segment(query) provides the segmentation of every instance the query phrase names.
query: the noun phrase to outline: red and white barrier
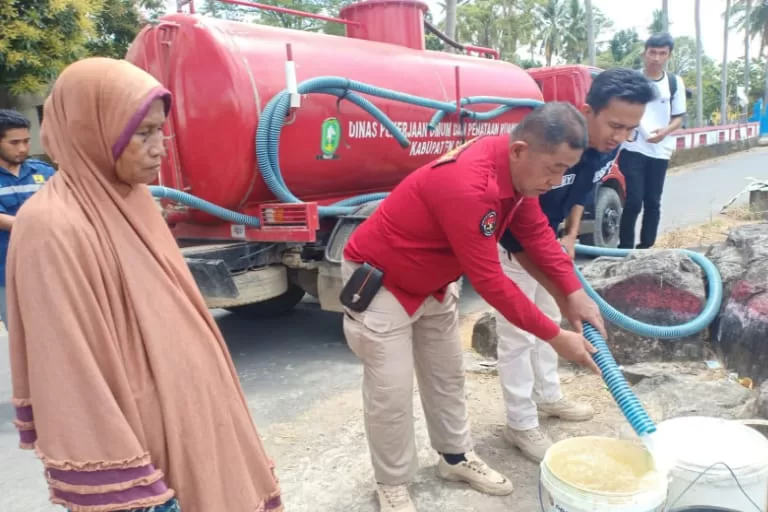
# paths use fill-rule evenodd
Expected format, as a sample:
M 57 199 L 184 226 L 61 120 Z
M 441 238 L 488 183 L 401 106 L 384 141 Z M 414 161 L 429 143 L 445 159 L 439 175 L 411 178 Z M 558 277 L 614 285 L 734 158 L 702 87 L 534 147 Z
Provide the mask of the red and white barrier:
M 759 122 L 746 123 L 679 130 L 670 135 L 676 139 L 676 150 L 692 149 L 696 147 L 713 145 L 721 143 L 756 137 L 759 135 Z

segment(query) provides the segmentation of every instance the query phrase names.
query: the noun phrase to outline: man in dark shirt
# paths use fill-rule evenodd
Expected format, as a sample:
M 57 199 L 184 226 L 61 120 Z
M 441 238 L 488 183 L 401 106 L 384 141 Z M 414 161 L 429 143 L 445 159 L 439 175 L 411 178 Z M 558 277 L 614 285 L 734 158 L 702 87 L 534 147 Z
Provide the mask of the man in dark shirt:
M 499 310 L 506 318 L 550 343 L 562 356 L 599 372 L 591 356 L 595 350 L 581 334 L 563 329 L 540 311 L 501 270 L 497 246 L 500 235 L 508 226 L 554 285 L 566 317 L 575 322 L 588 321 L 603 329 L 599 311 L 580 285 L 569 257 L 563 253 L 538 204 L 538 196 L 562 180 L 563 173 L 578 162 L 588 142 L 585 118 L 569 103 L 548 103 L 525 117 L 511 135 L 478 138 L 409 174 L 352 235 L 346 247 L 341 270 L 345 286 L 342 297 L 349 297 L 344 317 L 344 332 L 349 346 L 364 364 L 363 395 L 365 425 L 382 512 L 415 512 L 406 486 L 418 468 L 413 419 L 413 374 L 415 369 L 432 445 L 440 454 L 436 472 L 444 480 L 465 482 L 481 492 L 502 496 L 513 491 L 511 482 L 480 459 L 473 451 L 465 400 L 462 344 L 458 328 L 458 278 L 465 274 L 482 297 Z M 383 273 L 381 289 L 365 292 L 376 268 Z M 373 300 L 364 308 L 353 305 L 365 295 Z
M 556 234 L 562 221 L 566 220 L 565 233 L 560 241 L 572 259 L 586 199 L 594 187 L 610 169 L 623 142 L 631 138 L 639 125 L 647 103 L 653 99 L 655 94 L 648 80 L 640 73 L 629 69 L 615 68 L 603 72 L 594 79 L 582 111 L 587 119 L 589 146 L 578 163 L 566 172 L 561 183 L 540 197 L 540 204 L 552 231 Z M 539 429 L 538 415 L 552 416 L 571 421 L 585 421 L 591 419 L 593 412 L 590 405 L 572 402 L 563 398 L 557 369 L 558 355 L 549 344 L 514 325 L 497 313 L 498 367 L 506 407 L 507 425 L 503 438 L 534 461 L 540 461 L 552 441 Z M 504 271 L 541 310 L 557 324 L 561 319 L 560 309 L 547 288 L 546 281 L 527 256 L 528 249 L 519 243 L 515 234 L 507 230 L 500 240 L 500 258 Z

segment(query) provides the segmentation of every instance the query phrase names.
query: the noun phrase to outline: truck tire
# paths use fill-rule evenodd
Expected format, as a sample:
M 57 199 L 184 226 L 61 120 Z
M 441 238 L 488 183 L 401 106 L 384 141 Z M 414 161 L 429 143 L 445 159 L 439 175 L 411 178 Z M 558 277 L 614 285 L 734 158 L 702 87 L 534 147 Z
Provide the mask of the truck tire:
M 594 224 L 594 230 L 592 234 L 583 235 L 579 238 L 581 243 L 597 247 L 616 248 L 619 242 L 619 227 L 621 215 L 623 208 L 622 202 L 620 197 L 616 190 L 608 186 L 604 186 L 599 189 L 595 203 Z
M 301 301 L 305 295 L 305 291 L 296 285 L 290 284 L 288 290 L 283 294 L 264 301 L 238 306 L 227 308 L 227 311 L 243 316 L 256 317 L 271 317 L 286 314 L 293 310 Z

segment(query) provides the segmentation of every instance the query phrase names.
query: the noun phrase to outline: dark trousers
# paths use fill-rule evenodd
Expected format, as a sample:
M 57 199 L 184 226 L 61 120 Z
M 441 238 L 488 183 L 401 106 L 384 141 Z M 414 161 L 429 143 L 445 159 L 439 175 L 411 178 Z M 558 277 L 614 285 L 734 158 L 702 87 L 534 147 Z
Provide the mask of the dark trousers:
M 619 157 L 619 166 L 626 179 L 626 199 L 620 223 L 620 235 L 619 248 L 649 248 L 653 246 L 656 240 L 660 218 L 660 209 L 664 183 L 669 162 L 668 160 L 649 157 L 639 153 L 623 150 Z M 641 210 L 643 214 L 640 238 L 640 243 L 635 247 L 635 226 Z

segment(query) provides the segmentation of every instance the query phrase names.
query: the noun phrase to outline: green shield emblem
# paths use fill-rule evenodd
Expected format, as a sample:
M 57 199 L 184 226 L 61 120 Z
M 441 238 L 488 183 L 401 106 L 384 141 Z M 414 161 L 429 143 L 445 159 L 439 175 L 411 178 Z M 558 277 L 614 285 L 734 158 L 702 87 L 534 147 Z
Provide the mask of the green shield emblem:
M 335 118 L 328 118 L 323 123 L 321 129 L 321 152 L 325 158 L 332 158 L 336 152 L 339 146 L 341 133 L 341 127 L 339 121 Z

